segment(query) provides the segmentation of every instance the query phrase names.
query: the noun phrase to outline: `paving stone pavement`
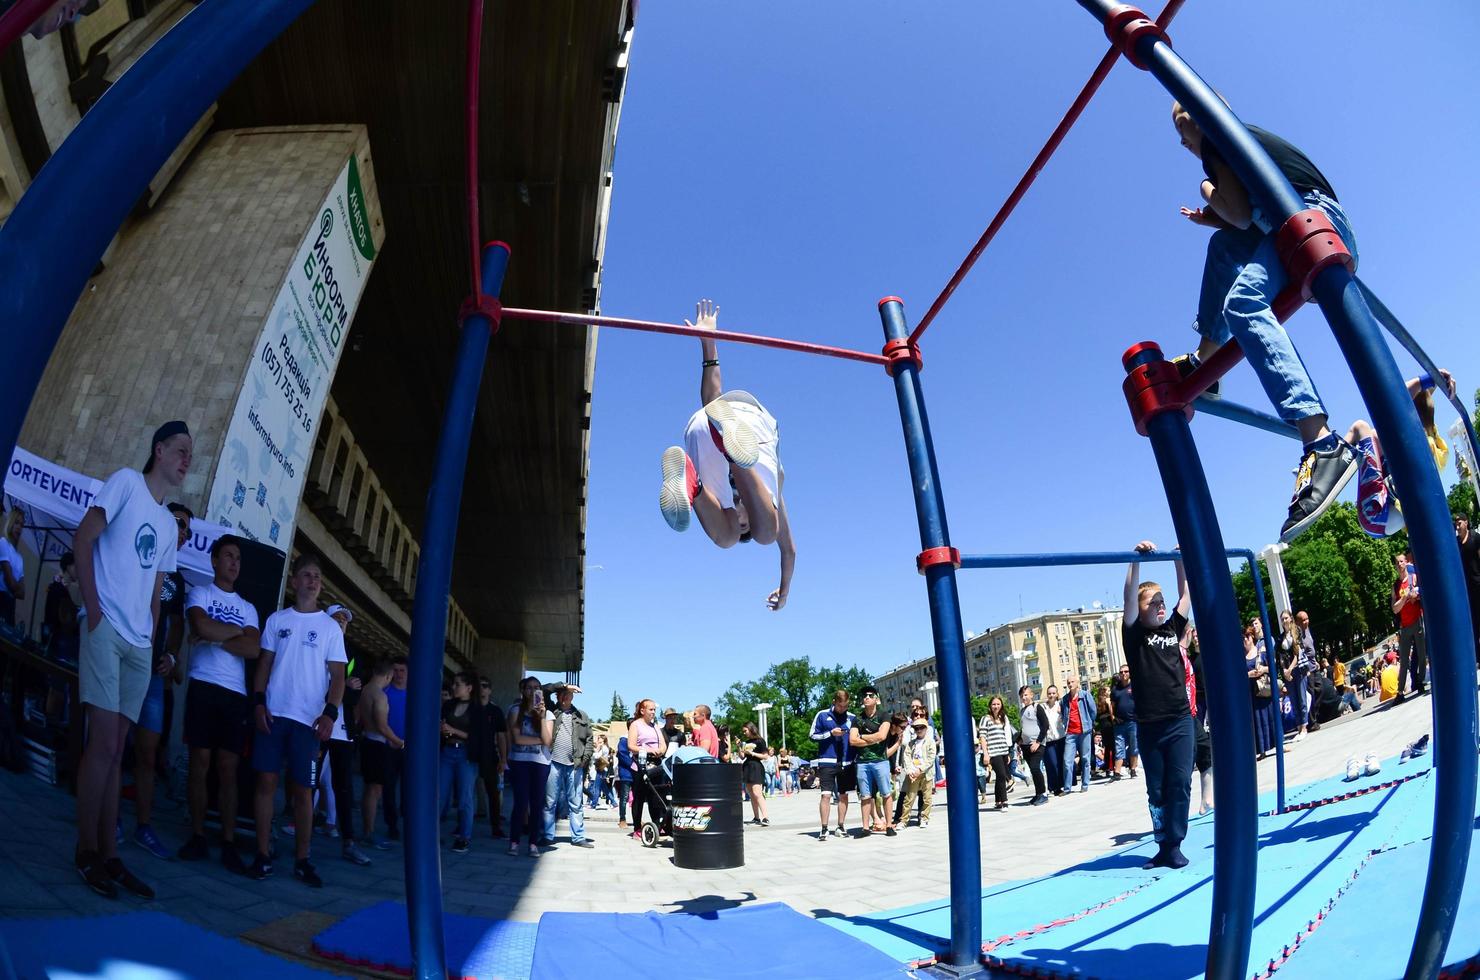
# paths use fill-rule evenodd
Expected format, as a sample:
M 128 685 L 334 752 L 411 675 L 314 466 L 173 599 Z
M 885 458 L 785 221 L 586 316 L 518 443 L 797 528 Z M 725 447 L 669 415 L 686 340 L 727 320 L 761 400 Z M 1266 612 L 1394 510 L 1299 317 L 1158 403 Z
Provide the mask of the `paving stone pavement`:
M 590 850 L 572 847 L 563 821 L 556 834 L 562 844 L 538 859 L 506 856 L 504 842 L 490 839 L 485 821 L 466 856 L 443 851 L 444 902 L 447 913 L 534 921 L 545 911 L 702 911 L 751 902 L 782 901 L 807 914 L 860 914 L 943 898 L 948 893 L 945 796 L 937 793 L 935 817 L 928 828 L 906 827 L 895 837 L 816 840 L 818 793 L 768 799 L 771 827 L 745 829 L 745 867 L 724 871 L 689 871 L 673 866 L 671 848 L 645 849 L 618 827 L 615 810 L 587 812 L 587 829 L 597 846 Z M 316 836 L 312 848 L 326 887 L 316 891 L 292 880 L 286 859 L 273 879 L 259 883 L 232 875 L 215 863 L 156 859 L 129 842 L 120 854 L 159 894 L 153 902 L 102 899 L 89 892 L 72 869 L 74 802 L 68 794 L 26 775 L 0 773 L 0 808 L 7 831 L 0 840 L 0 914 L 9 917 L 110 914 L 146 906 L 231 936 L 305 909 L 344 916 L 378 901 L 403 898 L 401 850 L 372 851 L 373 865 L 359 868 L 340 860 L 338 841 Z M 1140 780 L 1094 783 L 1089 790 L 1032 809 L 1020 784 L 1006 812 L 979 811 L 984 885 L 1031 877 L 1090 859 L 1144 834 L 1150 828 Z M 1421 697 L 1390 710 L 1362 713 L 1314 733 L 1287 754 L 1287 781 L 1292 786 L 1341 772 L 1349 755 L 1373 751 L 1387 759 L 1430 727 L 1430 700 Z M 155 828 L 171 848 L 184 840 L 184 806 L 160 800 Z M 1272 757 L 1258 766 L 1261 791 L 1274 787 L 1275 767 Z M 858 828 L 857 803 L 849 809 L 848 828 Z M 125 804 L 125 826 L 133 828 L 131 804 Z

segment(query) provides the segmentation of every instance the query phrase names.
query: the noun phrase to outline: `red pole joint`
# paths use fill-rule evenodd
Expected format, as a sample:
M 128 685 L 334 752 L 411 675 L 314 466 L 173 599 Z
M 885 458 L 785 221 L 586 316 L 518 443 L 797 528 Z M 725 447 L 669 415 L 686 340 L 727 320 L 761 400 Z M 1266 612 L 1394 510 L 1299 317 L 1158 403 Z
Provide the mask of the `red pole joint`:
M 461 327 L 469 317 L 476 315 L 483 315 L 489 320 L 492 332 L 497 333 L 500 328 L 503 314 L 503 308 L 499 299 L 481 293 L 475 296 L 469 296 L 463 302 L 458 312 L 457 321 Z
M 1277 231 L 1275 241 L 1277 252 L 1288 276 L 1288 284 L 1276 298 L 1273 307 L 1281 323 L 1312 296 L 1312 285 L 1317 275 L 1326 268 L 1339 263 L 1354 271 L 1355 265 L 1352 255 L 1328 216 L 1318 208 L 1310 208 L 1293 214 Z
M 908 361 L 913 363 L 917 371 L 921 370 L 923 366 L 922 356 L 919 348 L 914 342 L 907 338 L 898 338 L 887 341 L 882 350 L 882 355 L 885 359 L 885 370 L 892 378 L 903 361 Z
M 922 575 L 926 573 L 927 569 L 936 565 L 950 564 L 955 568 L 959 568 L 961 564 L 961 555 L 959 549 L 948 546 L 925 549 L 916 558 L 917 570 Z
M 1164 29 L 1137 7 L 1127 4 L 1121 4 L 1113 9 L 1105 20 L 1105 33 L 1112 44 L 1137 68 L 1145 70 L 1149 67 L 1139 57 L 1136 50 L 1140 41 L 1148 36 L 1153 36 L 1170 46 L 1170 41 Z
M 1123 363 L 1128 371 L 1123 388 L 1136 430 L 1142 437 L 1147 435 L 1146 422 L 1152 417 L 1166 412 L 1182 411 L 1190 421 L 1193 415 L 1192 402 L 1183 395 L 1180 372 L 1174 364 L 1165 360 L 1158 345 L 1148 341 L 1131 346 L 1123 355 Z

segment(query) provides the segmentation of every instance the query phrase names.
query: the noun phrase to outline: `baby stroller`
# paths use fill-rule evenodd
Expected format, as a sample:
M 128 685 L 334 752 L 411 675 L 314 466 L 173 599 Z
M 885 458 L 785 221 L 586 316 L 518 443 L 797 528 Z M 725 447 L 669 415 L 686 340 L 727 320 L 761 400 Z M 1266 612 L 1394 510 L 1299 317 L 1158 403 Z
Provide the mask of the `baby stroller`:
M 633 784 L 633 794 L 640 794 L 644 804 L 644 819 L 639 829 L 642 844 L 646 847 L 657 847 L 662 836 L 673 837 L 673 802 L 672 798 L 675 764 L 718 763 L 704 749 L 685 745 L 655 764 L 639 764 Z

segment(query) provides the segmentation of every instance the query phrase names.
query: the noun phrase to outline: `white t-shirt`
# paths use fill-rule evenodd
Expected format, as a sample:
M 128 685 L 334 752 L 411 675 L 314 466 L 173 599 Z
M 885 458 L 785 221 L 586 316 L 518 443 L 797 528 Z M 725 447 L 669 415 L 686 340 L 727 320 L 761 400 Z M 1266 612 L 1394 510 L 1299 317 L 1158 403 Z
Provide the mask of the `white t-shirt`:
M 756 438 L 759 456 L 753 468 L 760 477 L 775 505 L 779 497 L 779 425 L 773 416 L 747 391 L 729 391 L 721 396 L 729 405 L 735 416 L 751 428 Z M 729 462 L 722 451 L 715 443 L 707 415 L 701 407 L 690 419 L 685 432 L 685 447 L 701 482 L 715 494 L 724 509 L 735 509 L 735 491 L 731 488 Z
M 220 645 L 197 637 L 191 649 L 189 675 L 191 679 L 204 681 L 244 695 L 247 693 L 244 659 L 229 652 Z M 260 619 L 253 605 L 237 593 L 225 591 L 211 583 L 191 588 L 188 592 L 185 605 L 187 612 L 193 608 L 199 608 L 211 619 L 234 626 L 259 628 Z
M 141 471 L 123 468 L 110 476 L 94 499 L 92 506 L 104 510 L 108 523 L 93 548 L 94 573 L 102 613 L 123 639 L 136 647 L 152 646 L 153 623 L 151 605 L 156 589 L 156 574 L 176 571 L 177 528 L 172 514 L 151 496 Z
M 0 562 L 8 564 L 11 577 L 18 582 L 24 581 L 25 573 L 24 562 L 18 551 L 7 538 L 0 537 Z M 10 593 L 3 574 L 0 574 L 0 593 Z
M 340 625 L 324 611 L 301 613 L 290 607 L 270 614 L 262 631 L 262 648 L 275 654 L 266 692 L 267 707 L 274 717 L 287 717 L 311 727 L 322 714 L 329 687 L 328 663 L 348 663 Z

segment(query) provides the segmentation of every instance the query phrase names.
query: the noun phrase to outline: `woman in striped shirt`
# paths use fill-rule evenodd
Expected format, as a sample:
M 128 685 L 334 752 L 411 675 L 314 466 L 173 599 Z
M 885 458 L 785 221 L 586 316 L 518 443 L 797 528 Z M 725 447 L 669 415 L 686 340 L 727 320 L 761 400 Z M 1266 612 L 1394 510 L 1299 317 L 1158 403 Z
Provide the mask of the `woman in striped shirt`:
M 983 755 L 988 761 L 994 775 L 995 810 L 1005 809 L 1010 777 L 1008 764 L 1015 733 L 1012 725 L 1006 714 L 1002 698 L 994 695 L 990 700 L 988 712 L 981 720 L 979 727 L 979 743 Z

